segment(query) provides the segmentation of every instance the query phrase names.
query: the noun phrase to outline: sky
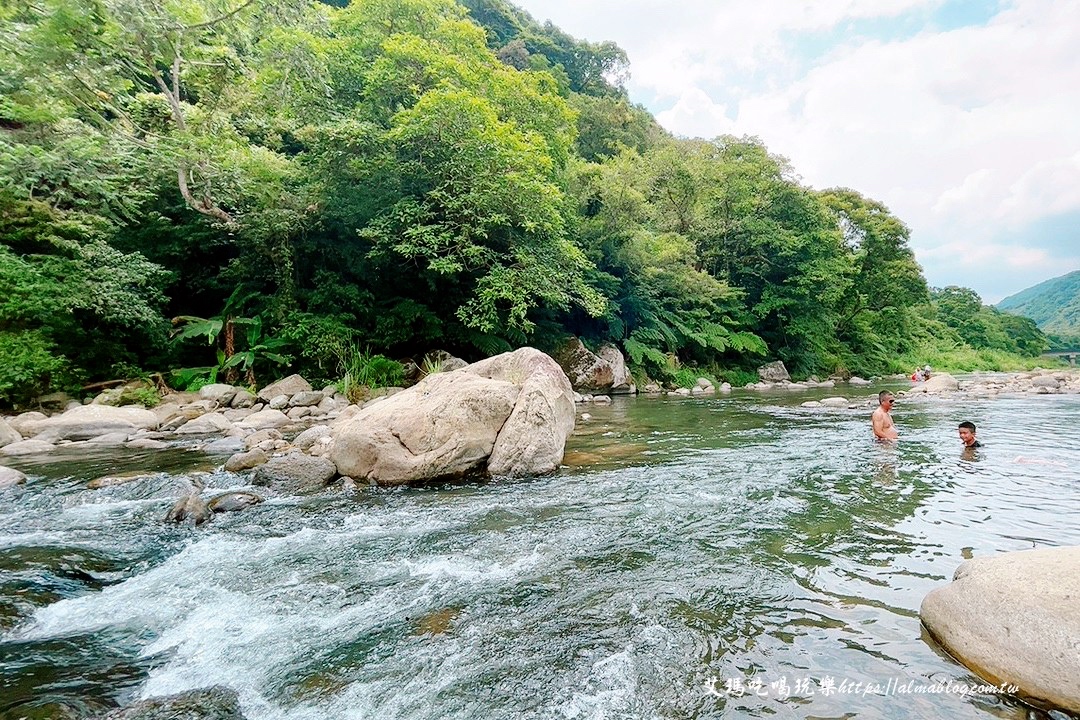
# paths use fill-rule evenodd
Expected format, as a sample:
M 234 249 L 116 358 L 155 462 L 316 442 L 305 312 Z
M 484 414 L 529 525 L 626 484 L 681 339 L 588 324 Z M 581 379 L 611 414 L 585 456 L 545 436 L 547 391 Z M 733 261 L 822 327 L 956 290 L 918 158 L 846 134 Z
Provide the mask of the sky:
M 1080 18 L 1075 0 L 681 0 L 511 0 L 541 22 L 548 20 L 578 38 L 618 43 L 629 55 L 631 77 L 626 87 L 632 100 L 647 107 L 664 127 L 679 136 L 712 138 L 724 134 L 757 136 L 774 153 L 787 157 L 804 184 L 815 188 L 848 187 L 884 203 L 911 228 L 911 244 L 931 286 L 959 285 L 975 289 L 988 304 L 1047 279 L 1080 269 Z

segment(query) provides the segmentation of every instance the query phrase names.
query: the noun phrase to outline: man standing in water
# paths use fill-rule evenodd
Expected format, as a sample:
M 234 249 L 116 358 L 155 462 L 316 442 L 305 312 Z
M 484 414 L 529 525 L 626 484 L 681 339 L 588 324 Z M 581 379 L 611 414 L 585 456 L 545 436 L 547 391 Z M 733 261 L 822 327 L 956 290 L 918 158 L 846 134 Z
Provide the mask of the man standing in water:
M 890 414 L 894 401 L 894 397 L 892 393 L 886 390 L 879 392 L 879 407 L 872 413 L 872 428 L 876 439 L 881 440 L 894 440 L 898 438 L 898 433 Z

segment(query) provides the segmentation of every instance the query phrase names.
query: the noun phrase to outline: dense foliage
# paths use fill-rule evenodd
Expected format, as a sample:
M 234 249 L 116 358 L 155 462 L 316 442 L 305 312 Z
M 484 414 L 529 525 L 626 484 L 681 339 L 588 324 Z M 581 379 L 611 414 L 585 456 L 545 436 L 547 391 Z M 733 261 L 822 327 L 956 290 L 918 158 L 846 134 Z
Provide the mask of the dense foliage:
M 908 245 L 908 230 L 887 208 L 849 189 L 818 191 L 802 186 L 790 165 L 754 138 L 673 139 L 625 95 L 628 59 L 615 44 L 581 42 L 499 0 L 359 0 L 351 2 L 207 0 L 41 0 L 0 6 L 0 360 L 0 402 L 12 404 L 49 390 L 132 372 L 196 368 L 182 377 L 242 377 L 251 383 L 289 367 L 319 381 L 359 376 L 374 357 L 417 357 L 437 346 L 470 359 L 529 343 L 549 350 L 567 333 L 622 346 L 637 374 L 670 381 L 691 365 L 739 377 L 765 359 L 782 358 L 796 374 L 903 371 L 931 356 L 993 350 L 1037 356 L 1046 340 L 1032 323 L 985 308 L 971 291 L 953 287 L 931 293 Z

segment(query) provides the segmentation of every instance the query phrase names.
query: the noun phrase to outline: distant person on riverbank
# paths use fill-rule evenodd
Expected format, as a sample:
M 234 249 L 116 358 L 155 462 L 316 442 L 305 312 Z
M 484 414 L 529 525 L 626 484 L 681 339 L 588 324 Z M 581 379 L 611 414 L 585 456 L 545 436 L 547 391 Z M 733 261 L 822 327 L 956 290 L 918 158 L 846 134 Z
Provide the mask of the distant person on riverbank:
M 891 417 L 890 412 L 894 403 L 894 397 L 892 393 L 886 390 L 879 392 L 879 407 L 872 413 L 872 428 L 876 439 L 881 440 L 894 440 L 898 438 L 898 432 Z

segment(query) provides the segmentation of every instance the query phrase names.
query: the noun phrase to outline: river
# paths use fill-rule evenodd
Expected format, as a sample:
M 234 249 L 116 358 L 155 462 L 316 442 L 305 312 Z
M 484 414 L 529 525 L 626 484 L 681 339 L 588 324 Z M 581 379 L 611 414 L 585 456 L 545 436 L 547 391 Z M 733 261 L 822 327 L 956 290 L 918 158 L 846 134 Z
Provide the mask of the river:
M 629 398 L 590 408 L 568 445 L 566 470 L 546 478 L 278 498 L 195 529 L 160 522 L 187 475 L 202 471 L 209 489 L 244 487 L 244 477 L 213 470 L 223 460 L 180 449 L 5 460 L 32 476 L 27 484 L 0 494 L 0 719 L 83 718 L 122 702 L 220 683 L 238 690 L 248 720 L 650 718 L 956 718 L 1017 720 L 1067 716 L 1031 710 L 1012 698 L 965 690 L 981 682 L 938 650 L 920 626 L 917 610 L 925 593 L 947 581 L 964 558 L 1030 548 L 1080 544 L 1080 485 L 1071 469 L 1080 465 L 1080 396 L 916 400 L 901 397 L 893 413 L 903 440 L 893 448 L 870 441 L 869 409 L 802 409 L 802 401 L 837 394 L 839 389 L 794 394 L 740 392 L 717 398 Z M 984 446 L 975 458 L 963 458 L 955 427 L 964 418 L 976 422 Z M 98 490 L 86 489 L 88 479 L 125 470 L 154 470 L 143 480 Z

